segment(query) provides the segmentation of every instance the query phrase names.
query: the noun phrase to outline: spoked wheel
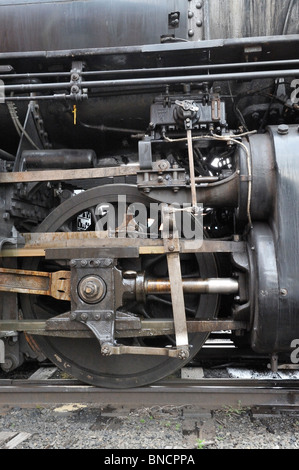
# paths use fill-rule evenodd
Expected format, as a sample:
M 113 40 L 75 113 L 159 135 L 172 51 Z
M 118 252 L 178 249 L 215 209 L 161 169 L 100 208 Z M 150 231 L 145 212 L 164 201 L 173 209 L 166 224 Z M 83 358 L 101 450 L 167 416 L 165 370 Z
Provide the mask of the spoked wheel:
M 114 355 L 106 357 L 102 356 L 99 341 L 94 338 L 67 338 L 35 336 L 35 340 L 42 352 L 59 368 L 83 382 L 98 386 L 117 388 L 128 388 L 140 386 L 155 382 L 173 373 L 187 363 L 200 349 L 206 340 L 208 334 L 204 333 L 189 334 L 190 354 L 188 360 L 184 360 L 162 356 L 138 355 Z M 74 196 L 62 204 L 51 213 L 38 228 L 36 232 L 50 232 L 75 231 L 77 217 L 84 212 L 94 215 L 96 206 L 103 203 L 117 204 L 119 194 L 124 194 L 128 203 L 142 203 L 148 206 L 149 200 L 139 192 L 135 186 L 123 185 L 108 185 L 91 189 Z M 24 318 L 45 320 L 71 310 L 69 302 L 43 296 L 23 295 L 21 301 Z M 149 295 L 144 304 L 132 301 L 120 309 L 146 318 L 172 318 L 171 297 L 166 295 Z M 181 255 L 182 277 L 218 277 L 215 257 L 211 254 Z M 218 295 L 185 295 L 186 318 L 206 320 L 215 318 L 218 306 Z M 143 255 L 139 260 L 119 260 L 119 264 L 122 269 L 141 269 L 148 277 L 168 277 L 166 257 L 162 255 Z M 119 344 L 163 347 L 176 344 L 174 336 L 161 336 L 153 338 L 117 340 Z M 49 261 L 39 258 L 32 258 L 25 262 L 24 269 L 54 272 L 62 268 L 58 261 Z M 94 230 L 93 225 L 89 229 Z

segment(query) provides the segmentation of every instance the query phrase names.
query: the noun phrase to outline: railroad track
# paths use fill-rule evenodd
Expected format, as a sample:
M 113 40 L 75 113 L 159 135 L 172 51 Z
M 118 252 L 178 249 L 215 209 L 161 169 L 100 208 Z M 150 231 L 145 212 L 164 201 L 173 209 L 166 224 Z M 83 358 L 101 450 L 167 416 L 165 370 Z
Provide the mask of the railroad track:
M 233 409 L 250 408 L 254 414 L 274 414 L 278 412 L 299 412 L 299 380 L 287 379 L 264 379 L 204 378 L 195 380 L 172 378 L 158 382 L 150 386 L 122 390 L 99 388 L 84 384 L 74 379 L 52 378 L 35 378 L 43 374 L 39 372 L 26 379 L 0 379 L 0 406 L 34 406 L 38 404 L 43 406 L 57 404 L 81 403 L 93 405 L 130 408 L 148 407 L 157 405 L 162 406 L 170 405 L 196 409 L 197 413 L 204 413 L 228 407 Z

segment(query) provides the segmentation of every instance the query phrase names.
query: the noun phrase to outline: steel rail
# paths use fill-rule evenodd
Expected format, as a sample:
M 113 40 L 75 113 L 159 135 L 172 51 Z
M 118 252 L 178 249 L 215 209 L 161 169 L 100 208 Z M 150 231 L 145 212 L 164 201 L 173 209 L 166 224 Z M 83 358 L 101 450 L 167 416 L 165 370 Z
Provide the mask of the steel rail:
M 100 406 L 106 405 L 117 406 L 126 406 L 134 408 L 156 406 L 195 406 L 203 410 L 209 411 L 228 407 L 247 408 L 253 407 L 266 408 L 281 407 L 279 408 L 295 409 L 299 408 L 299 381 L 268 380 L 204 379 L 195 381 L 183 380 L 170 380 L 159 382 L 153 385 L 131 389 L 119 389 L 101 388 L 82 384 L 73 380 L 65 380 L 49 379 L 45 381 L 15 380 L 4 379 L 0 381 L 0 406 L 27 406 L 39 404 L 44 405 L 72 403 L 81 403 Z

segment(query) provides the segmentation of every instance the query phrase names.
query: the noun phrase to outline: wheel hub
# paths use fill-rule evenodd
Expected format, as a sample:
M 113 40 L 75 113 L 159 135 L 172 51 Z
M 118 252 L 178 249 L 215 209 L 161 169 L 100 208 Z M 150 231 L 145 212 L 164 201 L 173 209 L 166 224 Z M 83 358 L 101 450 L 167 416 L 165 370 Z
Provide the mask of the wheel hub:
M 106 284 L 104 280 L 99 276 L 87 276 L 80 281 L 78 285 L 78 293 L 81 299 L 85 302 L 89 304 L 95 304 L 100 302 L 105 297 L 106 293 Z
M 95 266 L 95 260 L 85 260 L 78 258 L 69 261 L 72 279 L 71 288 L 71 302 L 45 298 L 45 296 L 21 295 L 22 307 L 24 318 L 46 319 L 72 311 L 71 320 L 88 322 L 94 329 L 95 338 L 71 338 L 37 337 L 38 345 L 45 355 L 61 369 L 87 383 L 94 385 L 118 388 L 136 387 L 157 381 L 180 368 L 192 358 L 185 360 L 164 356 L 150 356 L 121 354 L 117 356 L 106 354 L 105 344 L 112 342 L 114 313 L 112 307 L 119 297 L 118 284 L 113 287 L 112 270 L 113 263 L 108 266 L 107 258 L 104 265 Z M 136 187 L 127 185 L 108 185 L 85 191 L 61 204 L 50 214 L 38 228 L 38 232 L 50 232 L 73 231 L 78 215 L 90 210 L 92 214 L 99 204 L 117 204 L 119 194 L 126 194 L 127 203 L 142 203 L 148 206 L 149 200 L 138 191 Z M 169 295 L 152 294 L 147 296 L 145 304 L 129 296 L 127 303 L 122 310 L 138 317 L 153 318 L 172 318 L 172 306 Z M 182 274 L 190 277 L 217 278 L 218 272 L 215 257 L 211 254 L 185 255 L 182 259 Z M 131 259 L 121 261 L 120 269 L 127 273 L 131 270 L 145 273 L 151 278 L 167 278 L 167 264 L 164 256 L 146 255 L 137 260 Z M 218 307 L 218 296 L 186 294 L 186 311 L 189 319 L 207 319 L 215 317 Z M 167 335 L 159 338 L 142 338 L 140 346 L 166 347 L 173 344 L 173 337 Z M 27 259 L 22 269 L 53 271 L 53 260 L 48 267 L 47 260 Z M 193 357 L 207 339 L 208 333 L 192 333 L 189 338 Z M 126 345 L 136 345 L 129 338 L 122 341 Z M 102 355 L 99 350 L 99 340 L 103 347 Z M 89 278 L 88 282 L 79 284 L 84 278 Z M 89 303 L 91 299 L 98 302 Z M 90 230 L 95 230 L 91 225 Z

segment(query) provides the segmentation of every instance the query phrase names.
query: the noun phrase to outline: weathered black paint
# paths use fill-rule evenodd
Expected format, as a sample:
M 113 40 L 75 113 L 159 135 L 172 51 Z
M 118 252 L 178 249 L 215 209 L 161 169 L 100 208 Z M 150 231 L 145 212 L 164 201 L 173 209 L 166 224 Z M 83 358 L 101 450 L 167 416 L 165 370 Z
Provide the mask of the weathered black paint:
M 0 1 L 0 51 L 27 51 L 73 49 L 100 47 L 127 46 L 131 45 L 160 43 L 161 36 L 175 33 L 178 38 L 187 33 L 187 1 L 183 0 L 61 0 L 48 1 L 24 0 L 15 2 Z M 174 30 L 169 28 L 168 21 L 168 14 L 178 11 L 182 12 L 179 27 Z
M 254 320 L 253 324 L 252 343 L 254 350 L 265 353 L 289 351 L 291 347 L 291 342 L 299 336 L 299 291 L 298 287 L 299 271 L 299 236 L 299 218 L 297 209 L 299 198 L 299 174 L 298 143 L 299 137 L 298 126 L 290 126 L 288 134 L 284 135 L 279 134 L 276 127 L 269 128 L 269 133 L 266 138 L 272 143 L 272 154 L 275 160 L 275 190 L 273 194 L 273 207 L 268 222 L 255 224 L 251 235 L 249 249 L 253 250 L 252 280 L 255 284 L 255 302 L 252 307 Z M 263 195 L 260 193 L 260 200 L 263 205 Z M 267 147 L 263 146 L 260 152 L 264 152 Z

